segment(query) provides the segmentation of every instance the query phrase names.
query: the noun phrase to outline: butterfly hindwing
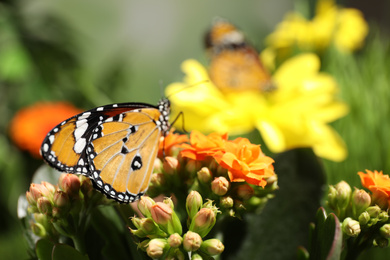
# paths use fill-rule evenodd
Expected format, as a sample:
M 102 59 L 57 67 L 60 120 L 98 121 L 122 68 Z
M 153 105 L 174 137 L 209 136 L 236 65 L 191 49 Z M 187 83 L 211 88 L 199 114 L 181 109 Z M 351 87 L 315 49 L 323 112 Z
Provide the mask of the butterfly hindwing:
M 41 146 L 41 153 L 44 159 L 53 167 L 60 171 L 82 174 L 90 177 L 95 187 L 109 197 L 123 203 L 135 201 L 146 192 L 149 183 L 158 149 L 159 140 L 161 136 L 166 134 L 169 128 L 168 118 L 170 105 L 168 100 L 162 99 L 157 107 L 142 103 L 126 103 L 103 106 L 84 112 L 66 120 L 51 130 L 46 137 Z

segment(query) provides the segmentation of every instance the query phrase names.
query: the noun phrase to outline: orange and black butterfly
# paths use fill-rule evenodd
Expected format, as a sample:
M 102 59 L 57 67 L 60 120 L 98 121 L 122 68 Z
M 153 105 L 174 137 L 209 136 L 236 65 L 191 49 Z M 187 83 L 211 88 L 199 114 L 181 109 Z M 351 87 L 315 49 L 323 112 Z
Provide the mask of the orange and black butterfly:
M 270 75 L 259 59 L 259 55 L 257 51 L 245 41 L 244 34 L 233 25 L 224 19 L 216 19 L 211 28 L 207 33 L 205 39 L 205 46 L 211 57 L 209 69 L 209 74 L 210 78 L 217 87 L 226 92 L 233 91 L 249 90 L 264 91 L 269 91 L 274 88 L 272 84 Z
M 160 137 L 166 135 L 170 126 L 168 121 L 170 110 L 169 100 L 163 98 L 157 106 L 141 103 L 125 103 L 108 105 L 95 108 L 72 117 L 59 124 L 48 133 L 42 144 L 40 152 L 49 165 L 60 171 L 88 176 L 96 188 L 110 198 L 122 203 L 129 203 L 137 200 L 146 192 L 152 173 L 154 162 L 157 156 Z

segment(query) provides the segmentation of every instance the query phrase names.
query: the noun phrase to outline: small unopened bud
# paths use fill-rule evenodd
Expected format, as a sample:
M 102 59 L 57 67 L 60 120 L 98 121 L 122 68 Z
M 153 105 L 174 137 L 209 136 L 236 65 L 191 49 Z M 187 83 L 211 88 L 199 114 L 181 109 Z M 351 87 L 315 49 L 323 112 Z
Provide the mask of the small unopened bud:
M 352 208 L 354 216 L 358 216 L 359 215 L 364 211 L 366 210 L 366 208 L 370 206 L 371 202 L 371 198 L 369 194 L 365 191 L 361 189 L 356 189 L 356 187 L 352 195 Z
M 211 256 L 215 256 L 221 254 L 224 250 L 224 246 L 220 240 L 216 239 L 208 239 L 202 243 L 200 250 L 201 250 Z
M 203 183 L 209 183 L 211 180 L 213 175 L 212 174 L 209 168 L 205 167 L 204 167 L 200 169 L 197 173 L 198 180 Z
M 192 260 L 203 260 L 203 259 L 199 254 L 195 253 L 196 254 L 192 254 L 191 259 Z
M 49 199 L 45 197 L 42 197 L 38 199 L 37 203 L 37 207 L 40 213 L 48 215 L 47 214 L 51 215 L 52 207 L 53 207 L 52 203 Z
M 339 209 L 344 210 L 348 206 L 350 199 L 352 191 L 350 186 L 347 182 L 343 181 L 342 181 L 335 185 L 335 187 L 337 191 L 337 205 Z
M 163 203 L 166 204 L 171 207 L 172 210 L 174 210 L 174 204 L 171 198 L 169 197 L 165 198 L 164 197 Z
M 370 216 L 368 212 L 366 211 L 362 212 L 359 216 L 358 221 L 359 219 L 359 223 L 361 226 L 365 226 L 370 220 Z
M 215 225 L 216 219 L 216 214 L 212 209 L 208 208 L 202 208 L 193 218 L 190 225 L 189 230 L 198 233 L 201 237 L 205 237 L 213 227 Z
M 329 188 L 328 192 L 328 196 L 327 200 L 329 207 L 335 210 L 337 207 L 337 192 L 336 188 L 332 185 L 330 185 Z
M 381 208 L 379 206 L 375 205 L 376 206 L 371 206 L 366 209 L 366 210 L 372 219 L 373 218 L 377 218 L 381 212 Z
M 182 232 L 182 227 L 179 218 L 170 206 L 170 205 L 161 202 L 157 202 L 156 204 L 151 207 L 151 216 L 153 219 L 160 227 L 163 231 L 169 234 L 173 234 L 176 233 L 181 234 Z
M 388 246 L 389 242 L 387 238 L 380 237 L 376 237 L 373 243 L 373 244 L 379 247 L 380 248 L 386 248 Z
M 229 208 L 233 207 L 234 203 L 233 199 L 229 196 L 225 197 L 221 197 L 220 200 L 220 206 L 224 208 Z
M 91 181 L 90 178 L 86 177 L 82 175 L 79 176 L 80 182 L 80 189 L 84 196 L 90 196 L 90 195 L 93 190 L 93 186 Z
M 53 201 L 54 205 L 59 208 L 65 208 L 71 205 L 70 204 L 68 194 L 61 190 L 57 190 L 54 194 Z
M 53 197 L 53 195 L 56 189 L 52 184 L 48 182 L 42 181 L 41 184 L 43 186 L 42 191 L 44 196 L 51 200 Z
M 39 198 L 44 196 L 42 188 L 43 186 L 39 184 L 32 183 L 32 184 L 30 185 L 29 194 L 31 201 L 36 203 Z M 31 203 L 30 205 L 32 205 Z
M 197 172 L 201 166 L 201 162 L 199 161 L 193 160 L 189 160 L 186 164 L 185 168 L 187 173 L 191 174 Z
M 179 168 L 179 162 L 176 158 L 168 156 L 164 158 L 163 167 L 164 172 L 169 175 L 175 175 Z
M 78 197 L 80 189 L 81 184 L 80 179 L 76 176 L 78 175 L 70 174 L 61 174 L 60 178 L 59 179 L 59 185 L 62 190 L 67 193 L 69 197 Z
M 199 249 L 202 243 L 202 239 L 200 235 L 194 232 L 189 231 L 184 235 L 183 240 L 183 248 L 188 252 L 190 252 L 195 251 Z
M 222 196 L 226 194 L 229 189 L 230 185 L 229 181 L 224 177 L 218 177 L 214 179 L 211 184 L 211 189 L 213 193 L 219 196 Z
M 247 184 L 244 184 L 237 187 L 237 196 L 241 199 L 245 201 L 245 200 L 249 200 L 254 194 L 254 190 L 251 186 Z
M 134 226 L 138 229 L 141 227 L 141 219 L 137 217 L 132 217 L 131 220 Z
M 380 230 L 380 235 L 384 238 L 389 239 L 390 237 L 390 224 L 385 224 L 380 228 L 379 232 Z
M 154 204 L 155 206 L 155 201 L 149 197 L 147 196 L 141 196 L 141 197 L 138 203 L 138 208 L 142 214 L 146 217 L 151 217 L 151 209 Z
M 387 222 L 387 221 L 389 218 L 388 212 L 384 211 L 383 211 L 379 214 L 378 219 L 381 223 L 382 222 Z
M 160 173 L 154 173 L 153 175 L 152 173 L 150 184 L 151 185 L 156 187 L 160 187 L 164 185 L 165 183 L 165 179 L 164 174 Z
M 189 218 L 192 219 L 202 206 L 203 202 L 202 196 L 196 191 L 191 191 L 187 197 L 186 202 L 186 208 Z
M 42 224 L 38 223 L 34 223 L 31 225 L 31 229 L 34 234 L 40 237 L 45 237 L 47 233 L 46 230 Z
M 343 221 L 342 228 L 345 234 L 349 236 L 354 237 L 358 236 L 360 234 L 361 230 L 359 222 L 350 218 L 347 218 Z
M 160 258 L 164 253 L 164 251 L 167 245 L 167 240 L 165 239 L 156 238 L 151 240 L 150 241 L 146 250 L 147 253 L 150 258 L 156 259 Z
M 168 243 L 171 248 L 177 248 L 182 244 L 183 240 L 183 239 L 179 234 L 175 233 L 171 235 L 170 236 L 168 239 Z

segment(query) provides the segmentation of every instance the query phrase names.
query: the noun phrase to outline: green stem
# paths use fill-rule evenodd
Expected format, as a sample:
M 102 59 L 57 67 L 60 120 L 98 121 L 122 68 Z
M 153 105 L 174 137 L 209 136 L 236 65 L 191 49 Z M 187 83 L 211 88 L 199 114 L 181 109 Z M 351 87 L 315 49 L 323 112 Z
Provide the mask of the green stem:
M 76 250 L 77 250 L 82 254 L 86 254 L 86 251 L 85 238 L 83 234 L 79 234 L 71 237 L 73 241 Z

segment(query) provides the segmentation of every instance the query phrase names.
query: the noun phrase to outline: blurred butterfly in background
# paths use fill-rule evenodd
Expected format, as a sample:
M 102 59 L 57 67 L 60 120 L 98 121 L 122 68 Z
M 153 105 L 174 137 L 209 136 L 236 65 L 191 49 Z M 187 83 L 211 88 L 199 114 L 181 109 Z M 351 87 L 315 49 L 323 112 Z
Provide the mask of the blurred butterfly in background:
M 128 203 L 138 200 L 147 190 L 158 151 L 160 137 L 166 135 L 170 127 L 169 122 L 170 104 L 168 99 L 162 99 L 157 106 L 141 103 L 124 103 L 101 106 L 79 114 L 64 121 L 52 129 L 47 135 L 42 144 L 40 151 L 45 161 L 52 167 L 60 171 L 69 173 L 82 174 L 88 177 L 92 180 L 94 187 L 110 198 L 122 203 Z
M 227 92 L 232 91 L 250 90 L 261 91 L 270 91 L 275 88 L 272 83 L 270 75 L 259 59 L 259 55 L 257 51 L 245 41 L 244 34 L 233 25 L 224 19 L 217 18 L 214 22 L 211 28 L 207 33 L 205 39 L 205 46 L 207 51 L 211 58 L 209 69 L 209 75 L 214 84 L 223 91 Z

